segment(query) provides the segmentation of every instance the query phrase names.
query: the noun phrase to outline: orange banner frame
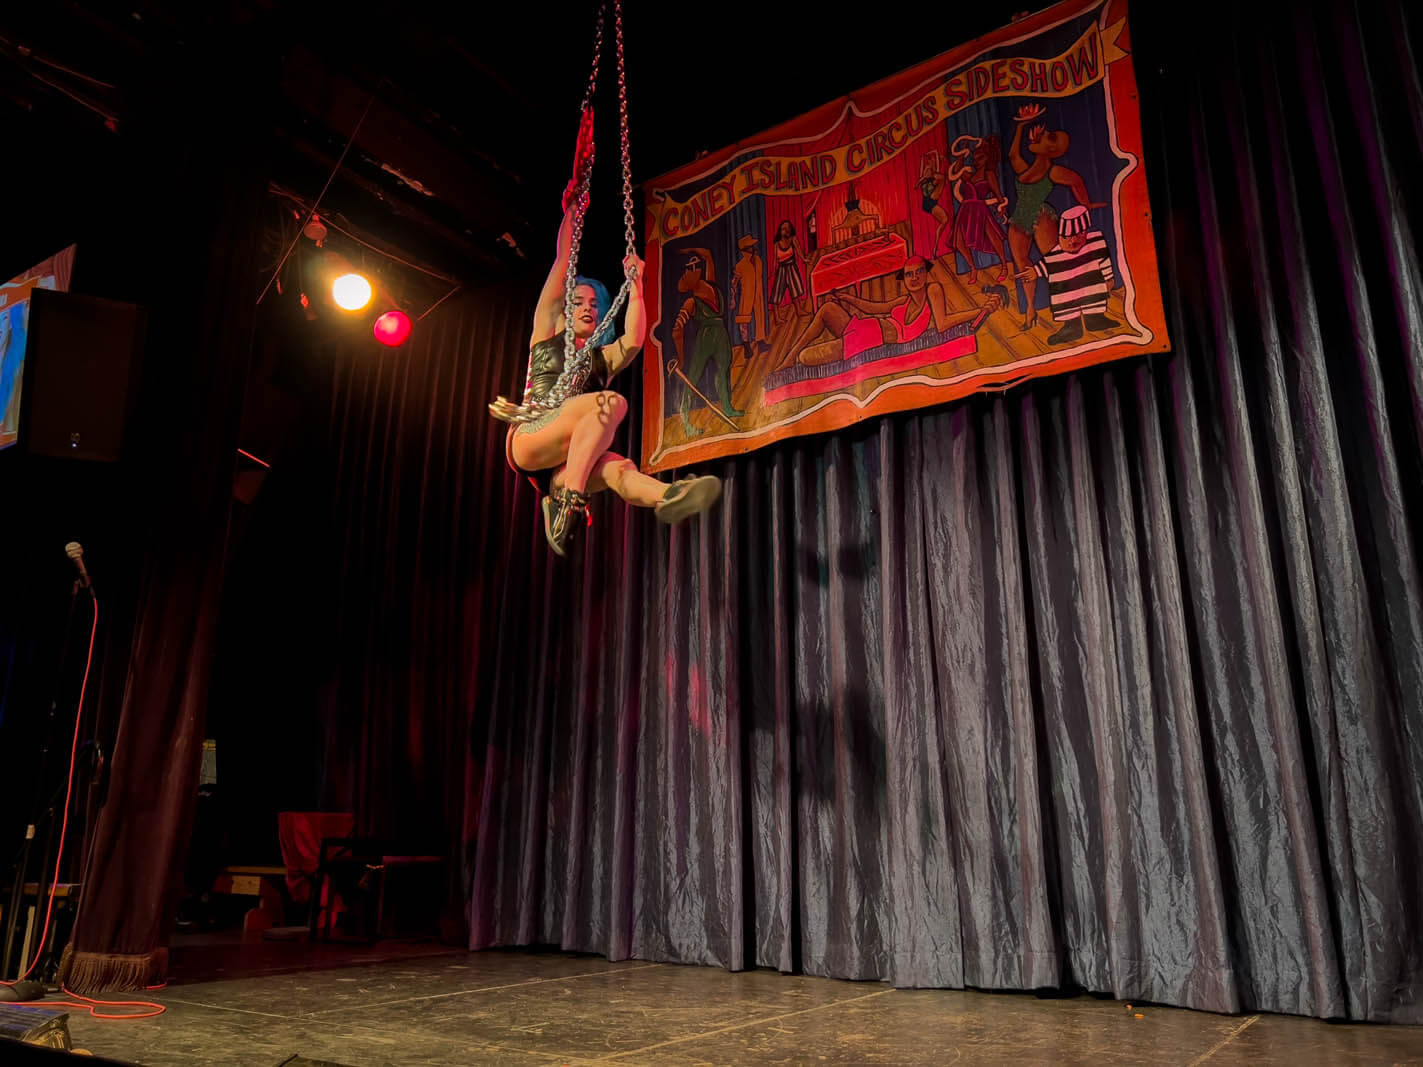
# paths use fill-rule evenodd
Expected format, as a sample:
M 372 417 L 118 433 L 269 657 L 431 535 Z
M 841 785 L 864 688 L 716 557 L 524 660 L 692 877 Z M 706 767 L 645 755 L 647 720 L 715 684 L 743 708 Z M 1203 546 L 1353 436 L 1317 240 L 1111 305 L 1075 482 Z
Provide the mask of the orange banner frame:
M 839 429 L 879 415 L 926 407 L 1114 360 L 1169 349 L 1144 165 L 1136 78 L 1130 55 L 1126 0 L 1068 0 L 645 184 L 647 342 L 644 355 L 642 466 L 652 473 L 746 452 L 789 438 Z M 1060 308 L 1043 306 L 1030 270 L 1048 276 L 1047 258 L 1066 255 L 1047 221 L 1068 211 L 1073 162 L 1095 148 L 1113 184 L 1089 205 L 1103 245 L 1114 251 L 1101 270 L 1113 289 L 1103 315 L 1077 321 L 1112 323 L 1065 343 Z M 1011 148 L 1022 163 L 1058 136 L 1067 148 L 1051 171 L 1056 194 L 1028 230 L 1026 214 L 1008 215 L 1007 202 L 1019 172 L 1003 149 L 996 198 L 982 184 L 976 149 L 987 140 L 1001 147 L 1019 124 L 1028 132 L 1026 148 L 1014 136 Z M 940 329 L 939 319 L 879 326 L 868 352 L 850 341 L 890 304 L 907 300 L 901 269 L 918 256 L 928 269 L 936 317 L 947 303 L 957 325 L 911 340 L 914 330 Z M 811 221 L 844 196 L 830 220 L 846 238 L 807 253 L 795 227 L 810 203 Z M 1001 131 L 961 133 L 977 108 L 1020 108 L 1040 100 L 1044 119 L 1031 127 L 1017 110 Z M 1056 120 L 1048 107 L 1069 104 L 1094 124 L 1081 139 L 1045 129 Z M 851 309 L 855 326 L 835 314 L 817 335 L 815 314 L 829 302 Z M 879 216 L 861 209 L 876 195 Z M 702 371 L 693 382 L 687 363 Z

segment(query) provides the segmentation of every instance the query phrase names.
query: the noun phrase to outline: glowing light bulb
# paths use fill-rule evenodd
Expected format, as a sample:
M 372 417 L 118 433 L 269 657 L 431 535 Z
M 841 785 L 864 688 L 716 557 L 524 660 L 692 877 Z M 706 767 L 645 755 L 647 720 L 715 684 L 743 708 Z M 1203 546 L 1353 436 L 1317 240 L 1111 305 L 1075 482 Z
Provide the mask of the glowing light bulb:
M 348 273 L 336 278 L 332 286 L 332 293 L 335 303 L 344 310 L 355 311 L 361 310 L 369 304 L 372 298 L 372 286 L 366 278 L 356 273 Z

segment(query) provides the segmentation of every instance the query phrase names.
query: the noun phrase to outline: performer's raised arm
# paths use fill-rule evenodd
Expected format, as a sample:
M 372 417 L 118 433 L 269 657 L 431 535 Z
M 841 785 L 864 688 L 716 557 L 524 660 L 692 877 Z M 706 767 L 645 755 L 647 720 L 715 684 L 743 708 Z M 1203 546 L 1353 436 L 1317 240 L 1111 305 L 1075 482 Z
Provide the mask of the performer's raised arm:
M 563 216 L 558 235 L 556 257 L 541 292 L 535 309 L 530 347 L 553 336 L 562 329 L 566 284 L 566 274 L 571 253 L 573 228 L 580 188 L 586 181 L 592 165 L 594 153 L 593 130 L 593 114 L 591 108 L 584 113 L 580 124 L 572 177 L 563 195 Z
M 647 323 L 643 294 L 643 276 L 645 265 L 639 257 L 632 255 L 625 260 L 624 269 L 629 275 L 630 284 L 624 320 L 624 329 L 617 344 L 605 350 L 605 359 L 611 375 L 615 374 L 636 356 L 645 343 Z

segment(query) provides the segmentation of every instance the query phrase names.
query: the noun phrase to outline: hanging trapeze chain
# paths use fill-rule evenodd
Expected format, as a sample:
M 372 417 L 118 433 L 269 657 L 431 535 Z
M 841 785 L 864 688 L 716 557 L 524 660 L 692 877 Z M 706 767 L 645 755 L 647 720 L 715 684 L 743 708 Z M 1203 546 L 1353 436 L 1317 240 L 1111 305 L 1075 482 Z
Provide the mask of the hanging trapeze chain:
M 591 361 L 588 355 L 578 353 L 574 341 L 573 308 L 577 264 L 581 247 L 584 219 L 588 205 L 592 171 L 596 156 L 596 137 L 590 136 L 587 161 L 576 176 L 578 183 L 575 189 L 569 253 L 565 271 L 564 330 L 564 369 L 545 401 L 550 408 L 559 405 L 570 395 L 582 389 L 591 369 Z M 580 109 L 581 120 L 588 115 L 595 97 L 601 63 L 606 3 L 599 5 L 596 21 L 592 62 L 587 88 Z
M 573 301 L 585 214 L 587 210 L 594 152 L 590 152 L 589 163 L 580 177 L 574 209 L 569 257 L 565 273 L 565 368 L 544 401 L 544 406 L 550 409 L 562 404 L 568 397 L 579 394 L 591 373 L 591 339 L 603 334 L 621 309 L 630 291 L 632 282 L 630 270 L 625 270 L 622 284 L 606 312 L 582 350 L 577 349 L 573 338 Z M 623 29 L 620 0 L 613 0 L 618 83 L 620 143 L 625 234 L 625 260 L 635 254 L 635 224 L 632 198 Z M 606 4 L 600 6 L 595 30 L 594 57 L 582 110 L 586 114 L 595 97 L 601 60 Z
M 543 397 L 535 400 L 528 395 L 532 385 L 532 359 L 526 379 L 523 405 L 513 405 L 501 398 L 489 407 L 496 417 L 509 422 L 528 422 L 557 408 L 571 396 L 580 394 L 590 375 L 592 339 L 600 336 L 613 321 L 628 297 L 634 280 L 633 268 L 625 267 L 622 285 L 585 345 L 580 350 L 574 340 L 573 301 L 593 164 L 596 152 L 590 129 L 588 153 L 573 193 L 570 244 L 564 279 L 564 369 L 555 383 Z M 636 255 L 635 220 L 632 193 L 621 0 L 613 0 L 618 82 L 619 122 L 625 239 L 625 260 Z M 606 8 L 606 2 L 598 8 L 592 63 L 587 89 L 581 107 L 581 115 L 587 116 L 596 94 L 601 61 Z

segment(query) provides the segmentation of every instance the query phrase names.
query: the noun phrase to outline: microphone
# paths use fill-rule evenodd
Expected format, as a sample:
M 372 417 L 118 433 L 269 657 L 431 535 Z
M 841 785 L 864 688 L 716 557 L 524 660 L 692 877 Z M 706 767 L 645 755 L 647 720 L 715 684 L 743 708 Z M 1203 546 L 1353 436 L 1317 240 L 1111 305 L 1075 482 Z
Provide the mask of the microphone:
M 77 542 L 69 542 L 65 547 L 65 552 L 74 562 L 80 575 L 79 583 L 82 588 L 91 588 L 91 581 L 84 563 L 82 546 Z

